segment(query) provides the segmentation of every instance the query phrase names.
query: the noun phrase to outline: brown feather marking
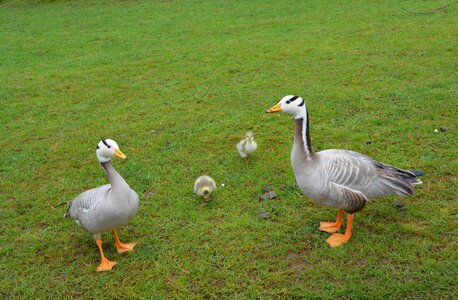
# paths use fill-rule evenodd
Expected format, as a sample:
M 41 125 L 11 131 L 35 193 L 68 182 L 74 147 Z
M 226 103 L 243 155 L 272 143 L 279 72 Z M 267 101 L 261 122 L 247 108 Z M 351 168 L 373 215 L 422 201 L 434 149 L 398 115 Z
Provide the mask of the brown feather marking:
M 360 211 L 366 204 L 367 200 L 365 196 L 361 193 L 357 193 L 352 191 L 352 190 L 345 188 L 343 188 L 343 193 L 345 201 L 346 206 L 344 209 L 346 212 L 351 214 Z

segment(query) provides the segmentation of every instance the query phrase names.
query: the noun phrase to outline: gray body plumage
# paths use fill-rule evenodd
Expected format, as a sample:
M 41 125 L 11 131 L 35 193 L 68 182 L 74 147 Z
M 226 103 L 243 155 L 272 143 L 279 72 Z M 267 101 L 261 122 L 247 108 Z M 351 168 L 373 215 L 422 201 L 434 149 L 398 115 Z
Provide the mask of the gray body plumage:
M 99 234 L 102 232 L 115 229 L 129 222 L 135 215 L 138 209 L 139 203 L 139 198 L 136 192 L 131 189 L 127 183 L 115 169 L 110 162 L 101 163 L 109 178 L 110 183 L 84 192 L 68 203 L 70 204 L 66 216 L 73 219 L 86 230 L 92 234 Z
M 296 180 L 302 192 L 316 203 L 333 207 L 341 208 L 350 213 L 358 211 L 364 207 L 367 201 L 373 198 L 392 195 L 406 196 L 414 192 L 413 185 L 422 183 L 416 176 L 422 175 L 423 171 L 411 171 L 399 169 L 376 161 L 369 157 L 353 151 L 332 149 L 313 153 L 310 144 L 310 137 L 308 129 L 308 124 L 304 124 L 304 119 L 296 119 L 296 128 L 291 157 L 291 163 Z

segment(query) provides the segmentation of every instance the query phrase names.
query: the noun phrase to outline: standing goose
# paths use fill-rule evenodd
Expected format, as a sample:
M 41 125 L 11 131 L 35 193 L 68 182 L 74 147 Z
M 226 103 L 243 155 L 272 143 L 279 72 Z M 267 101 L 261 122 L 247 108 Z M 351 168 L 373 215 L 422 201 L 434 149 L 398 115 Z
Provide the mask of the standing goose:
M 109 271 L 117 263 L 107 259 L 104 254 L 102 247 L 101 233 L 112 229 L 118 253 L 132 250 L 137 243 L 121 243 L 118 237 L 116 230 L 120 226 L 128 223 L 135 215 L 138 209 L 139 203 L 139 199 L 137 193 L 131 189 L 127 183 L 123 178 L 114 168 L 111 162 L 113 155 L 127 160 L 127 156 L 121 152 L 116 142 L 110 139 L 104 139 L 99 142 L 96 151 L 97 157 L 108 177 L 110 183 L 84 192 L 68 203 L 69 207 L 65 216 L 73 219 L 82 227 L 93 235 L 100 251 L 101 257 L 101 262 L 96 271 Z
M 246 157 L 257 149 L 257 144 L 254 140 L 252 132 L 247 132 L 246 134 L 246 138 L 241 140 L 240 142 L 236 144 L 236 148 L 238 149 L 239 153 L 242 158 L 246 158 Z
M 424 171 L 412 170 L 404 170 L 376 161 L 369 157 L 353 151 L 332 149 L 313 153 L 311 146 L 308 112 L 304 101 L 301 97 L 290 95 L 282 98 L 278 104 L 269 109 L 268 113 L 283 112 L 293 115 L 296 127 L 291 156 L 291 163 L 296 180 L 302 192 L 308 197 L 318 204 L 339 208 L 336 222 L 321 222 L 319 229 L 333 234 L 326 241 L 332 247 L 341 246 L 349 240 L 352 234 L 352 225 L 355 213 L 362 209 L 371 198 L 393 195 L 405 196 L 414 193 L 413 185 L 422 183 L 417 177 L 423 175 Z M 344 210 L 347 214 L 347 227 L 344 235 L 333 233 L 338 231 L 343 224 L 342 215 Z

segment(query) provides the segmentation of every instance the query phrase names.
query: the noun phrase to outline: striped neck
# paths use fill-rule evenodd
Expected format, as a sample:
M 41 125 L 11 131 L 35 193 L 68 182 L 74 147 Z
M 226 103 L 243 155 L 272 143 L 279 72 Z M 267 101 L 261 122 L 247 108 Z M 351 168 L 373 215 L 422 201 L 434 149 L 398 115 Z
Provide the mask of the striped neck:
M 308 111 L 307 110 L 305 114 L 303 117 L 295 119 L 296 129 L 295 133 L 295 137 L 301 146 L 302 149 L 301 149 L 304 154 L 307 161 L 311 161 L 312 159 L 313 154 L 311 144 L 309 125 Z

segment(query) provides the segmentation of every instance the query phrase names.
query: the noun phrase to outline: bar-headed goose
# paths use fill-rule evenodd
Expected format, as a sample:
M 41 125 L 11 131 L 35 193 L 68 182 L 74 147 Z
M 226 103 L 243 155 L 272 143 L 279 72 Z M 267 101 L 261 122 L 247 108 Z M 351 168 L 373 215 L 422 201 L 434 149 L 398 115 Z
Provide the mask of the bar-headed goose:
M 403 170 L 377 161 L 369 157 L 353 151 L 332 149 L 313 153 L 311 145 L 308 114 L 305 102 L 301 97 L 290 95 L 284 97 L 274 106 L 267 111 L 268 113 L 283 112 L 293 115 L 296 126 L 291 157 L 292 168 L 297 182 L 302 192 L 316 203 L 338 208 L 337 222 L 321 222 L 319 229 L 333 234 L 326 240 L 331 247 L 341 246 L 351 238 L 354 213 L 362 209 L 370 199 L 383 196 L 396 195 L 404 196 L 414 193 L 413 186 L 422 182 L 416 177 L 423 175 L 424 171 L 412 170 Z M 333 233 L 340 229 L 343 224 L 342 215 L 344 210 L 347 214 L 347 227 L 344 235 Z
M 110 183 L 84 192 L 72 200 L 68 202 L 69 206 L 66 216 L 72 218 L 82 227 L 93 235 L 100 251 L 101 257 L 101 262 L 96 271 L 109 271 L 117 263 L 107 259 L 104 254 L 102 247 L 101 233 L 112 230 L 114 235 L 117 251 L 120 253 L 133 250 L 136 243 L 121 243 L 118 237 L 116 230 L 120 226 L 128 223 L 135 215 L 138 209 L 139 203 L 139 198 L 136 192 L 132 190 L 124 179 L 114 168 L 111 162 L 113 155 L 127 160 L 127 156 L 121 152 L 116 141 L 109 139 L 102 139 L 97 146 L 96 153 L 97 157 L 108 177 Z

